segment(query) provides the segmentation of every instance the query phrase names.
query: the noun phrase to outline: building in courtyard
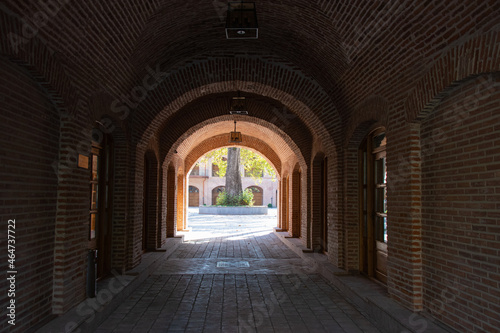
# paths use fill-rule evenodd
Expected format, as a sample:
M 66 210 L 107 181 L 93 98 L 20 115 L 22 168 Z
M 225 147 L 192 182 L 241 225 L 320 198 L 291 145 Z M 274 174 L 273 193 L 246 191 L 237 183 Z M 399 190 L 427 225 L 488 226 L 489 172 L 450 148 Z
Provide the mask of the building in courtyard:
M 206 162 L 199 162 L 193 167 L 188 177 L 188 192 L 189 190 L 188 203 L 188 207 L 197 207 L 201 205 L 216 205 L 216 199 L 219 193 L 225 189 L 225 177 L 219 177 L 218 172 L 218 167 L 211 159 Z M 240 165 L 240 172 L 242 176 L 242 190 L 249 189 L 253 192 L 254 198 L 254 205 L 259 206 L 265 206 L 276 207 L 278 192 L 277 181 L 264 170 L 260 179 L 253 179 L 248 172 L 245 171 L 243 165 Z

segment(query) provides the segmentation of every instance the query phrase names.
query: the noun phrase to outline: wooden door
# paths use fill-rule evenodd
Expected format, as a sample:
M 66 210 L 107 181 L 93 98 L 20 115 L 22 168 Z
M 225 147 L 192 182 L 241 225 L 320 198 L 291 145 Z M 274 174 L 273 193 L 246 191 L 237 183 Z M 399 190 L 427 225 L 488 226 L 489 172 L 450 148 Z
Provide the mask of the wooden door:
M 101 278 L 110 274 L 111 266 L 111 241 L 112 199 L 113 197 L 112 192 L 113 170 L 112 162 L 113 158 L 112 151 L 112 144 L 111 140 L 108 136 L 104 136 L 101 143 L 93 143 L 91 158 L 91 199 L 90 222 L 90 248 L 97 250 L 97 277 Z
M 189 186 L 189 207 L 198 207 L 199 205 L 199 190 L 197 187 L 193 186 Z
M 262 206 L 263 204 L 263 189 L 260 187 L 256 186 L 252 186 L 248 188 L 252 191 L 253 195 L 254 205 L 257 206 Z
M 216 205 L 216 200 L 220 192 L 224 191 L 225 187 L 226 186 L 218 186 L 212 190 L 212 205 Z
M 359 177 L 360 184 L 359 193 L 360 238 L 360 271 L 385 283 L 387 282 L 387 261 L 388 257 L 387 244 L 388 240 L 387 225 L 387 183 L 386 160 L 386 138 L 383 130 L 376 130 L 365 141 L 361 147 L 359 155 L 359 168 L 360 172 Z
M 375 162 L 374 167 L 375 176 L 374 177 L 375 183 L 374 196 L 374 234 L 376 249 L 376 254 L 375 263 L 376 261 L 375 272 L 376 278 L 385 283 L 387 282 L 387 259 L 388 255 L 387 248 L 387 197 L 386 174 L 386 157 L 385 146 L 384 150 L 374 153 Z

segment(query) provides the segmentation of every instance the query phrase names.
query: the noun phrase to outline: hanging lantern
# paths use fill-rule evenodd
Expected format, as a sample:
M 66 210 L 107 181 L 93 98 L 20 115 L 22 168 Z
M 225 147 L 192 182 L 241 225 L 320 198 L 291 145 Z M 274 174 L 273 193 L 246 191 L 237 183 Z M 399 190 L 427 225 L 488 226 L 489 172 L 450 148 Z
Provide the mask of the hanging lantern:
M 234 125 L 235 127 L 233 132 L 230 132 L 230 143 L 241 143 L 242 141 L 242 137 L 241 132 L 237 132 L 236 129 L 236 121 L 234 121 Z
M 228 7 L 226 21 L 226 35 L 227 39 L 258 39 L 258 28 L 255 2 L 229 2 Z
M 248 114 L 247 108 L 246 101 L 245 97 L 240 96 L 240 92 L 238 90 L 238 95 L 237 97 L 233 97 L 230 102 L 230 111 L 229 109 L 230 114 Z

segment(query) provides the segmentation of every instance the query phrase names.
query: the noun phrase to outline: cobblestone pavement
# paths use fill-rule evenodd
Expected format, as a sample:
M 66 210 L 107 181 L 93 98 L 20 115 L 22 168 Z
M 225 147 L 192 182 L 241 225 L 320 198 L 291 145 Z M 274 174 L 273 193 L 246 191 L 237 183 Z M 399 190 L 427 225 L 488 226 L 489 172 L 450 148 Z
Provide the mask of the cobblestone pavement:
M 188 222 L 193 231 L 185 233 L 184 243 L 129 297 L 102 324 L 96 332 L 102 333 L 119 332 L 295 332 L 379 332 L 363 315 L 340 295 L 339 291 L 304 263 L 302 259 L 284 245 L 273 232 L 272 227 L 276 225 L 276 210 L 270 210 L 269 216 L 219 216 L 199 215 L 196 210 L 190 209 Z

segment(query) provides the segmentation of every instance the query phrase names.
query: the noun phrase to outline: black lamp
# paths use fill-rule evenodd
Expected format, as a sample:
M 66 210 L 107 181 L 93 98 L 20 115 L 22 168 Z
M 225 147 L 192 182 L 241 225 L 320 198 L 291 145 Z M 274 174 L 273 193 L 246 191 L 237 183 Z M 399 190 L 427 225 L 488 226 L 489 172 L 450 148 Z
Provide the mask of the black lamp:
M 237 132 L 236 129 L 236 121 L 234 121 L 234 125 L 235 127 L 234 132 L 230 132 L 230 143 L 241 143 L 242 141 L 242 136 L 241 132 Z
M 226 21 L 226 35 L 227 39 L 258 39 L 258 28 L 255 2 L 229 2 Z
M 231 99 L 230 106 L 230 111 L 229 109 L 230 114 L 248 114 L 247 106 L 245 97 L 240 96 L 240 92 L 238 90 L 238 96 Z

